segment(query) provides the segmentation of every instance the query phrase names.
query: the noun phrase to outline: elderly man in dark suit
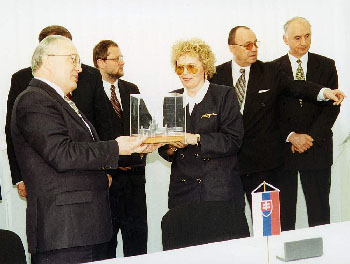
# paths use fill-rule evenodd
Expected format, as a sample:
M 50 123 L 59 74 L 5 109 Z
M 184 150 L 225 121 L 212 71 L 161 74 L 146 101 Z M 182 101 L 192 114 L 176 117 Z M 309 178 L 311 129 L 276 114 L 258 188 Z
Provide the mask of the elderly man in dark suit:
M 324 97 L 334 99 L 338 105 L 342 101 L 343 93 L 337 90 L 321 89 L 323 86 L 303 81 L 294 81 L 285 77 L 279 65 L 273 62 L 269 63 L 264 63 L 257 60 L 258 50 L 258 42 L 255 33 L 247 27 L 243 26 L 238 26 L 230 30 L 228 41 L 229 48 L 233 55 L 233 60 L 225 63 L 217 67 L 217 72 L 210 81 L 214 83 L 227 85 L 233 87 L 236 92 L 240 106 L 240 110 L 243 115 L 244 133 L 243 143 L 238 155 L 241 177 L 246 195 L 251 206 L 251 193 L 261 182 L 266 181 L 274 185 L 278 185 L 277 179 L 283 163 L 282 152 L 283 143 L 281 143 L 278 122 L 278 117 L 277 104 L 279 95 L 284 94 L 293 96 L 299 98 L 303 97 L 309 100 L 323 100 Z
M 102 140 L 109 139 L 111 132 L 111 126 L 108 115 L 106 115 L 105 110 L 107 102 L 103 91 L 102 80 L 99 71 L 92 67 L 82 64 L 82 73 L 79 74 L 78 84 L 76 89 L 71 93 L 71 97 L 79 109 L 95 127 L 99 136 Z M 33 77 L 32 73 L 32 69 L 29 67 L 16 72 L 11 79 L 11 85 L 8 96 L 7 107 L 6 125 L 5 127 L 7 146 L 7 152 L 11 171 L 12 183 L 17 186 L 20 196 L 25 197 L 26 193 L 25 186 L 22 180 L 22 175 L 17 162 L 13 146 L 10 126 L 11 122 L 11 115 L 14 102 L 18 95 L 28 87 L 29 83 Z M 49 35 L 62 35 L 72 40 L 72 34 L 64 27 L 56 25 L 52 25 L 44 28 L 39 35 L 39 42 Z
M 106 249 L 106 243 L 111 239 L 112 229 L 108 196 L 108 182 L 106 174 L 103 170 L 117 168 L 119 155 L 129 155 L 134 152 L 143 152 L 149 147 L 141 146 L 143 138 L 120 137 L 114 140 L 104 141 L 99 141 L 99 136 L 91 123 L 77 108 L 74 102 L 66 96 L 77 87 L 78 76 L 81 71 L 80 59 L 74 46 L 70 40 L 62 36 L 49 36 L 38 45 L 32 57 L 32 68 L 34 77 L 26 90 L 17 97 L 12 112 L 11 130 L 15 152 L 27 189 L 27 232 L 28 246 L 34 263 L 79 263 L 99 260 L 107 258 Z
M 300 178 L 306 201 L 309 226 L 321 225 L 330 223 L 330 216 L 329 197 L 331 182 L 331 166 L 333 162 L 333 154 L 332 127 L 340 111 L 340 107 L 316 104 L 296 98 L 281 96 L 279 102 L 281 132 L 284 148 L 284 170 L 280 178 L 282 187 L 287 192 L 281 193 L 281 224 L 282 230 L 295 229 L 298 174 L 300 172 Z M 289 53 L 276 60 L 290 77 L 300 80 L 307 80 L 334 89 L 338 89 L 338 81 L 337 72 L 334 61 L 323 56 L 308 52 L 311 42 L 311 25 L 305 18 L 295 17 L 285 23 L 283 40 L 289 47 Z
M 121 230 L 123 241 L 123 248 L 124 256 L 130 256 L 143 254 L 147 254 L 147 241 L 148 235 L 146 197 L 145 190 L 145 173 L 146 157 L 138 154 L 134 154 L 120 158 L 118 170 L 110 172 L 113 178 L 112 185 L 110 189 L 110 198 L 113 227 L 113 237 L 109 245 L 109 251 L 110 257 L 116 257 L 117 235 L 120 229 Z M 109 139 L 112 139 L 122 135 L 130 135 L 130 94 L 139 94 L 139 88 L 134 84 L 121 79 L 124 74 L 124 62 L 122 54 L 118 45 L 113 40 L 102 40 L 94 47 L 93 54 L 93 59 L 95 67 L 99 70 L 102 76 L 105 97 L 108 102 L 104 111 L 111 117 L 112 133 Z

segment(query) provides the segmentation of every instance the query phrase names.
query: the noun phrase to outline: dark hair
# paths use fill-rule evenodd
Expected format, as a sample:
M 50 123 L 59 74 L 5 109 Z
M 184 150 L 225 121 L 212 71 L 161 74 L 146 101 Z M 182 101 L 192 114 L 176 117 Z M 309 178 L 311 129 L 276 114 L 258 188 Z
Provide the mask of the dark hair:
M 237 30 L 241 28 L 244 28 L 249 30 L 251 29 L 245 26 L 237 26 L 233 28 L 232 28 L 229 33 L 228 41 L 228 45 L 232 45 L 235 44 L 235 39 Z
M 97 60 L 100 59 L 106 59 L 108 55 L 108 51 L 109 47 L 118 47 L 117 43 L 111 40 L 102 40 L 94 47 L 93 52 L 93 62 L 95 67 L 98 68 Z
M 72 40 L 72 36 L 70 32 L 65 27 L 57 25 L 53 25 L 43 28 L 39 35 L 39 42 L 40 42 L 45 38 L 50 35 L 60 35 L 68 38 L 71 40 Z

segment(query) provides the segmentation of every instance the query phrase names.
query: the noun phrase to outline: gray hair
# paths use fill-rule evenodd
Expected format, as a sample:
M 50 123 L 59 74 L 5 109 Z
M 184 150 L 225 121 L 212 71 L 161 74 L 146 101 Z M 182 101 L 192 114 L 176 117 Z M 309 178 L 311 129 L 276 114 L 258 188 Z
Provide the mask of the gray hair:
M 48 54 L 53 46 L 55 46 L 57 41 L 59 40 L 68 41 L 66 40 L 70 41 L 69 39 L 63 36 L 57 35 L 50 35 L 45 38 L 39 43 L 34 52 L 32 57 L 31 64 L 32 71 L 33 75 L 42 65 L 43 59 L 44 56 L 48 55 Z
M 296 16 L 297 17 L 294 17 L 287 21 L 284 25 L 284 32 L 286 36 L 287 34 L 288 28 L 291 23 L 297 20 L 300 20 L 306 22 L 309 26 L 311 30 L 311 26 L 310 22 L 306 19 L 305 18 Z

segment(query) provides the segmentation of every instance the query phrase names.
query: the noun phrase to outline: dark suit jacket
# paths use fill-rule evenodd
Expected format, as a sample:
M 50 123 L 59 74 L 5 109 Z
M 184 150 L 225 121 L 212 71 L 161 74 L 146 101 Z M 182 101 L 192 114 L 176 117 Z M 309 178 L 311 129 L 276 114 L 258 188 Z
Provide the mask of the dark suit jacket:
M 244 133 L 243 143 L 238 155 L 241 174 L 247 174 L 257 172 L 265 171 L 279 167 L 283 165 L 282 150 L 283 146 L 280 135 L 278 121 L 278 99 L 279 95 L 284 94 L 300 98 L 316 101 L 317 95 L 322 87 L 315 84 L 303 81 L 295 81 L 284 74 L 278 64 L 273 62 L 265 63 L 258 61 L 251 65 L 249 78 L 243 115 Z M 225 85 L 233 87 L 232 70 L 231 60 L 217 67 L 216 73 L 210 81 L 211 82 Z M 310 89 L 304 89 L 307 85 Z
M 106 242 L 111 238 L 112 230 L 108 197 L 108 183 L 106 174 L 102 169 L 112 169 L 117 167 L 118 159 L 118 146 L 115 140 L 107 141 L 97 141 L 99 138 L 92 124 L 85 118 L 91 129 L 93 138 L 85 124 L 69 105 L 52 87 L 37 79 L 33 79 L 26 90 L 18 96 L 15 102 L 12 115 L 11 130 L 16 156 L 28 194 L 27 199 L 27 238 L 30 253 L 50 251 L 56 249 L 96 244 Z
M 172 156 L 167 156 L 166 152 L 168 145 L 160 148 L 159 153 L 162 157 L 172 162 L 169 191 L 169 209 L 189 203 L 196 203 L 204 201 L 227 201 L 233 199 L 243 208 L 244 202 L 243 189 L 239 174 L 237 157 L 237 153 L 241 146 L 243 135 L 243 130 L 242 117 L 240 113 L 237 99 L 233 90 L 229 87 L 219 85 L 211 84 L 206 94 L 201 103 L 196 104 L 190 116 L 187 107 L 186 128 L 187 133 L 200 134 L 200 146 L 193 145 L 189 145 L 182 149 L 178 149 Z M 207 118 L 201 117 L 208 113 L 214 113 L 218 114 Z M 183 93 L 183 88 L 174 92 Z
M 120 79 L 118 81 L 118 86 L 120 94 L 122 107 L 123 109 L 121 118 L 117 116 L 113 108 L 112 104 L 105 93 L 105 97 L 108 101 L 107 106 L 107 113 L 111 119 L 112 129 L 112 133 L 108 139 L 114 139 L 119 136 L 130 136 L 130 94 L 140 94 L 138 87 L 134 84 Z M 140 154 L 135 153 L 129 156 L 120 156 L 119 161 L 119 166 L 124 167 L 138 167 L 133 174 L 128 176 L 132 182 L 136 183 L 145 184 L 145 171 L 146 159 L 145 155 L 141 160 Z M 116 171 L 111 171 L 111 175 L 115 177 L 116 173 L 122 174 L 125 173 L 121 170 Z M 120 184 L 122 187 L 123 183 L 121 182 L 116 182 L 113 184 Z
M 299 100 L 296 98 L 281 96 L 279 100 L 280 122 L 281 133 L 284 146 L 285 160 L 285 168 L 294 170 L 311 169 L 318 169 L 327 168 L 331 166 L 333 162 L 333 154 L 332 133 L 331 129 L 340 111 L 340 106 L 334 106 L 328 103 L 322 104 L 315 104 L 307 101 L 303 103 L 303 107 L 300 107 Z M 337 72 L 334 61 L 330 59 L 313 53 L 309 53 L 308 58 L 307 72 L 306 79 L 320 85 L 334 89 L 338 89 L 338 81 Z M 291 151 L 291 143 L 286 143 L 286 139 L 291 131 L 298 133 L 305 133 L 309 135 L 315 140 L 313 147 L 302 154 L 297 153 L 293 154 Z M 291 65 L 288 54 L 276 60 L 288 75 L 293 77 Z
M 102 78 L 98 70 L 92 67 L 82 64 L 82 71 L 79 75 L 77 87 L 72 94 L 72 99 L 81 111 L 95 127 L 101 139 L 104 140 L 108 138 L 111 132 L 111 125 L 108 117 L 105 113 L 106 103 L 107 105 L 103 89 Z M 15 184 L 23 179 L 22 178 L 16 158 L 13 146 L 10 127 L 11 121 L 11 115 L 14 102 L 19 94 L 25 90 L 28 87 L 29 83 L 33 77 L 32 72 L 30 67 L 28 67 L 19 71 L 12 76 L 11 81 L 11 85 L 8 96 L 7 107 L 6 125 L 5 128 L 7 147 L 7 152 L 11 171 L 12 183 Z

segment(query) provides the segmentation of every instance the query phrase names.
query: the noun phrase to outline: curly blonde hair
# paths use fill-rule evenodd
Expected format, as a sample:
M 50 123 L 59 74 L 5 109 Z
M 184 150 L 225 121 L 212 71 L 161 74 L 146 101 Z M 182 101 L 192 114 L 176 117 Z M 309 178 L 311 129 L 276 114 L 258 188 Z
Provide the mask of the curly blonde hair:
M 215 63 L 216 61 L 215 56 L 211 49 L 209 45 L 208 45 L 203 41 L 197 38 L 193 38 L 191 39 L 177 42 L 172 46 L 171 63 L 175 70 L 177 61 L 182 55 L 188 54 L 192 56 L 198 56 L 199 60 L 202 62 L 204 70 L 208 79 L 214 75 L 216 71 Z

